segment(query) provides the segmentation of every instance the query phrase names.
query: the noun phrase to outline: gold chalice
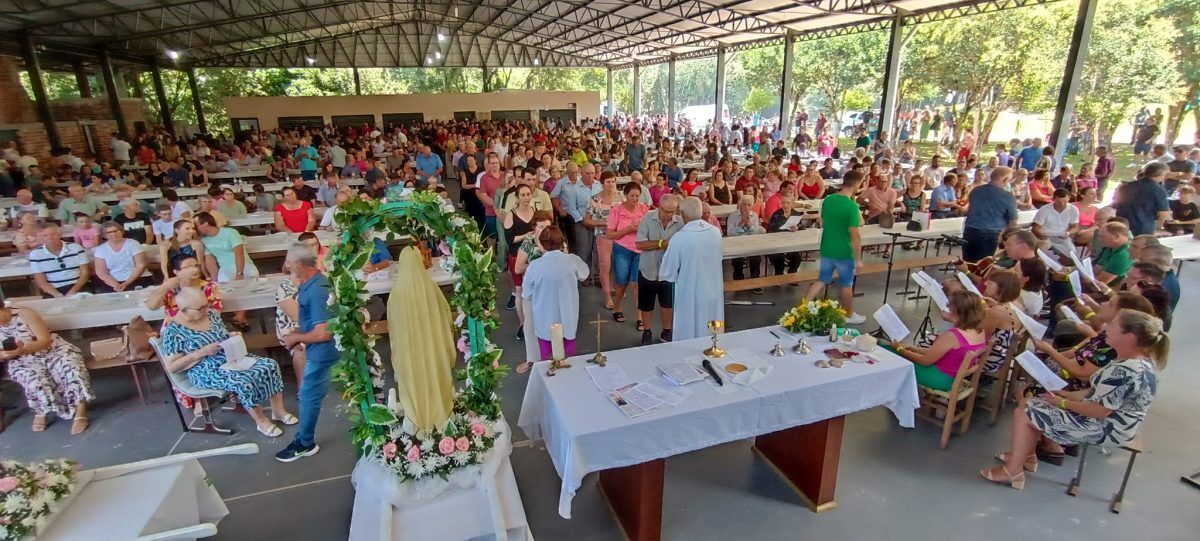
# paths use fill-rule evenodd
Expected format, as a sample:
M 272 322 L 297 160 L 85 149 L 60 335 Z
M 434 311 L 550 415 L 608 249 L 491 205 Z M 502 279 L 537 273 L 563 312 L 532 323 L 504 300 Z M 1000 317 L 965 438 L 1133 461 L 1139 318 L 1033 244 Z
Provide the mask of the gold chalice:
M 724 322 L 719 320 L 712 320 L 707 323 L 707 327 L 712 335 L 712 346 L 702 352 L 706 355 L 713 358 L 723 358 L 726 354 L 725 350 L 719 347 L 718 340 L 718 335 L 724 332 Z

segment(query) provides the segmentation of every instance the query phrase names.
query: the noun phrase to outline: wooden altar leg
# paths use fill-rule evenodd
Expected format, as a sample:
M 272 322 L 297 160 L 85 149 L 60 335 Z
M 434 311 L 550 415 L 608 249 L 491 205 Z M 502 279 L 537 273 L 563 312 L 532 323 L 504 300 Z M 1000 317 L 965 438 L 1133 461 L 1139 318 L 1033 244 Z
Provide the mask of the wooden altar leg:
M 836 482 L 845 417 L 837 417 L 823 421 L 759 436 L 755 440 L 754 448 L 783 474 L 807 501 L 809 508 L 818 513 L 836 508 L 835 494 Z
M 662 504 L 665 469 L 665 459 L 659 459 L 627 467 L 599 471 L 599 487 L 619 521 L 627 538 L 631 541 L 656 541 L 661 538 Z

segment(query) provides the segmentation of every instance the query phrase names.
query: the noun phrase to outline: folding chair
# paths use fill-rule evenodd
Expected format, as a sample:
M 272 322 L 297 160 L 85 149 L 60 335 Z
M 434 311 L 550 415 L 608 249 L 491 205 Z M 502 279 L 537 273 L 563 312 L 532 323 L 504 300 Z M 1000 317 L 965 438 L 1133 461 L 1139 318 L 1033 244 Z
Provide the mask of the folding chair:
M 185 374 L 173 372 L 169 369 L 166 363 L 166 358 L 161 351 L 161 343 L 159 337 L 152 337 L 150 343 L 157 355 L 170 385 L 181 394 L 189 397 L 201 404 L 205 423 L 202 428 L 193 427 L 186 421 L 182 410 L 177 400 L 172 399 L 184 432 L 197 432 L 229 435 L 233 433 L 233 429 L 218 427 L 213 418 L 209 399 L 216 399 L 218 404 L 222 404 L 230 398 L 231 394 L 227 391 L 201 388 L 192 384 Z
M 988 426 L 995 425 L 1008 400 L 1008 394 L 1012 387 L 1011 377 L 1016 355 L 1026 349 L 1029 335 L 1023 331 L 1019 331 L 1011 340 L 1006 355 L 999 368 L 992 372 L 984 372 L 992 380 L 989 386 L 987 399 L 978 407 L 989 412 Z
M 1119 490 L 1110 501 L 1109 511 L 1115 514 L 1119 514 L 1126 488 L 1136 459 L 1143 451 L 1143 445 L 1139 434 L 1125 444 L 1118 447 L 1129 452 L 1129 458 Z M 1077 474 L 1068 485 L 1067 494 L 1073 496 L 1077 496 L 1079 487 L 1081 485 L 1084 466 L 1089 445 L 1085 443 L 1081 445 Z
M 968 354 L 961 365 L 949 391 L 941 391 L 926 387 L 920 387 L 922 409 L 929 412 L 920 416 L 929 421 L 942 424 L 942 434 L 940 442 L 940 449 L 946 450 L 954 424 L 961 421 L 959 435 L 965 435 L 968 430 L 976 400 L 979 381 L 983 366 L 983 362 L 976 362 L 979 355 L 987 351 L 985 347 Z M 932 414 L 937 411 L 944 411 L 944 418 L 940 420 Z

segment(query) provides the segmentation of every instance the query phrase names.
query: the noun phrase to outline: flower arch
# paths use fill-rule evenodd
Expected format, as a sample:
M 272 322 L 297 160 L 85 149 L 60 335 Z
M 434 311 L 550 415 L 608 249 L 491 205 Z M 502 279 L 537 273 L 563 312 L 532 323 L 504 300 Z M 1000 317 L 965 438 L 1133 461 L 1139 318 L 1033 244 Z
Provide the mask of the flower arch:
M 507 368 L 499 363 L 501 352 L 486 336 L 499 325 L 495 310 L 495 290 L 492 252 L 483 245 L 476 223 L 456 212 L 452 203 L 431 192 L 417 192 L 403 199 L 389 202 L 354 200 L 346 202 L 335 218 L 340 234 L 340 243 L 332 246 L 326 261 L 332 292 L 330 300 L 333 316 L 329 326 L 342 357 L 332 373 L 349 405 L 350 436 L 362 455 L 382 463 L 404 481 L 435 475 L 445 478 L 454 469 L 480 463 L 494 444 L 501 413 L 499 397 L 496 392 Z M 459 349 L 465 356 L 465 368 L 455 369 L 456 387 L 452 413 L 445 427 L 413 433 L 405 429 L 402 413 L 387 401 L 381 356 L 374 349 L 375 339 L 363 331 L 368 318 L 365 306 L 370 299 L 362 269 L 370 257 L 375 236 L 385 236 L 390 241 L 402 235 L 410 235 L 415 243 L 437 241 L 441 267 L 458 275 L 449 304 L 456 316 L 454 321 Z

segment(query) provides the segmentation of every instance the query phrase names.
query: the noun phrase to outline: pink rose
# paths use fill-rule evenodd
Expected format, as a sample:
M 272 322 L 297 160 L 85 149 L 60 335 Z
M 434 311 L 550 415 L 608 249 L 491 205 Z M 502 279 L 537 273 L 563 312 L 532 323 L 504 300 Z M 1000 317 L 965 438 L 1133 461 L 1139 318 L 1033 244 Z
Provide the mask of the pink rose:
M 467 354 L 469 351 L 468 339 L 466 335 L 460 337 L 457 343 L 457 349 L 462 353 Z
M 7 476 L 9 477 L 0 478 L 0 492 L 8 493 L 16 489 L 19 485 L 19 478 L 12 476 Z
M 449 455 L 455 453 L 455 442 L 453 438 L 447 436 L 440 440 L 438 447 L 440 453 L 444 455 Z
M 500 364 L 497 359 L 496 361 L 493 361 L 492 366 L 493 369 L 499 369 L 500 365 Z
M 471 410 L 467 411 L 467 415 L 468 419 L 474 419 L 477 417 L 477 413 Z
M 467 451 L 470 446 L 470 441 L 465 437 L 459 437 L 455 442 L 455 446 L 458 451 Z
M 382 451 L 385 458 L 389 460 L 393 459 L 397 455 L 398 447 L 395 442 L 389 442 L 382 447 Z
M 445 241 L 441 241 L 438 247 L 440 252 L 444 255 L 451 255 L 451 249 L 449 245 Z
M 406 459 L 410 462 L 414 462 L 420 459 L 420 449 L 414 445 L 409 448 L 407 452 Z
M 485 435 L 487 431 L 486 427 L 480 423 L 475 423 L 471 425 L 471 433 L 476 436 L 480 436 L 481 437 Z

